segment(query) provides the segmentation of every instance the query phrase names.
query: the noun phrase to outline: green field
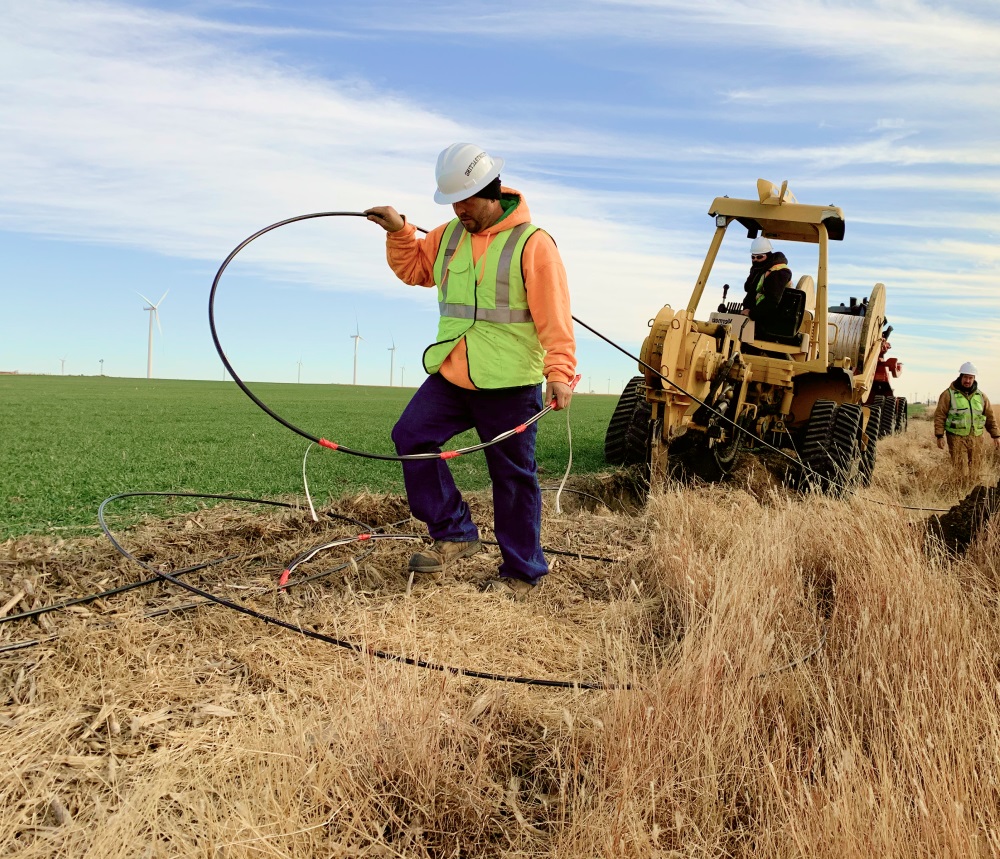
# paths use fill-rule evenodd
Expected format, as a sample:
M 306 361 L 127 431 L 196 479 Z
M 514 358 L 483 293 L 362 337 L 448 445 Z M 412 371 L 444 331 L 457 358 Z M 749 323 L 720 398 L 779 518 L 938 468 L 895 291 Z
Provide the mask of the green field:
M 27 533 L 70 535 L 94 530 L 99 502 L 113 494 L 132 491 L 184 491 L 272 498 L 303 497 L 302 459 L 309 442 L 268 417 L 232 382 L 126 379 L 106 377 L 1 376 L 0 393 L 0 539 Z M 260 383 L 249 386 L 269 407 L 309 433 L 361 450 L 392 455 L 391 428 L 414 391 L 408 388 Z M 308 459 L 309 486 L 316 504 L 364 490 L 376 493 L 402 493 L 400 465 L 335 453 L 314 447 Z M 573 474 L 603 470 L 603 438 L 617 396 L 579 395 L 572 406 Z M 569 450 L 564 415 L 552 413 L 541 420 L 537 456 L 544 480 L 559 479 L 565 469 Z M 473 490 L 489 485 L 483 454 L 473 454 L 450 462 L 460 488 Z M 471 445 L 478 440 L 470 432 L 449 447 Z

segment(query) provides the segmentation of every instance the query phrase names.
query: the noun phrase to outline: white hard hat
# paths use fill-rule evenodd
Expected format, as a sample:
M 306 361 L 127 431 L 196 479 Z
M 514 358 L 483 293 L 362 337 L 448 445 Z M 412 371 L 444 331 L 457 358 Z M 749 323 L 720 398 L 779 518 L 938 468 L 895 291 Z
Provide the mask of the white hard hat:
M 960 369 L 959 375 L 970 375 L 974 376 L 978 375 L 978 371 L 974 364 L 970 362 L 964 362 Z
M 461 201 L 473 196 L 483 189 L 499 175 L 504 163 L 503 158 L 494 158 L 479 146 L 468 143 L 455 143 L 441 152 L 437 160 L 436 171 L 437 189 L 434 195 L 435 202 L 442 204 L 449 204 Z
M 762 236 L 753 240 L 750 251 L 753 255 L 769 253 L 773 250 L 771 243 L 767 238 Z

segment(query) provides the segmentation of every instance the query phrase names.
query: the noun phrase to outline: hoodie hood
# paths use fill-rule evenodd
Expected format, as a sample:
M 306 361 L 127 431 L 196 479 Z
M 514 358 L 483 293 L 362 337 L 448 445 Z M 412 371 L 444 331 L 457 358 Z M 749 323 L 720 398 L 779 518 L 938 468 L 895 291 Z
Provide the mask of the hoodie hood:
M 508 230 L 525 223 L 530 223 L 531 216 L 523 196 L 520 192 L 502 185 L 501 190 L 500 202 L 505 214 L 492 226 L 481 232 L 486 233 L 493 233 L 499 230 Z

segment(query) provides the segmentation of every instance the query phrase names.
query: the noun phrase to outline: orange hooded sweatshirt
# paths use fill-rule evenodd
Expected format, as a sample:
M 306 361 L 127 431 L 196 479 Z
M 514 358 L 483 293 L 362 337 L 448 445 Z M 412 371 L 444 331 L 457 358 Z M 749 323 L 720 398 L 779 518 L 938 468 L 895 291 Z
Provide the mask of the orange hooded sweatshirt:
M 554 241 L 547 233 L 539 230 L 530 237 L 523 249 L 522 264 L 528 304 L 541 346 L 545 351 L 543 373 L 547 381 L 571 383 L 575 374 L 575 343 L 566 272 Z M 430 231 L 425 238 L 418 238 L 415 227 L 407 221 L 403 229 L 387 235 L 387 261 L 398 278 L 411 285 L 434 287 L 433 267 L 447 223 Z M 496 224 L 471 236 L 473 259 L 477 263 L 497 233 L 530 221 L 530 213 L 522 195 L 513 189 L 502 187 L 502 198 L 514 198 L 517 204 Z M 469 374 L 465 337 L 459 339 L 439 370 L 443 377 L 460 388 L 475 389 Z

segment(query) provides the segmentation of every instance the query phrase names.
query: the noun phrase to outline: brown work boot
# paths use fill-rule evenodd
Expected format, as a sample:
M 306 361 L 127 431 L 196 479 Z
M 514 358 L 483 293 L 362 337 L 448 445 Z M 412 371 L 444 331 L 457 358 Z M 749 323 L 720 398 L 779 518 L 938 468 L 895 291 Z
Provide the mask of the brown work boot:
M 418 573 L 434 573 L 441 572 L 451 563 L 473 555 L 481 551 L 482 547 L 480 540 L 466 541 L 451 541 L 435 540 L 432 545 L 412 555 L 409 561 L 409 570 Z
M 522 602 L 538 591 L 542 584 L 541 580 L 534 584 L 524 580 L 505 576 L 501 576 L 489 581 L 483 589 L 483 593 L 494 593 L 518 602 Z

